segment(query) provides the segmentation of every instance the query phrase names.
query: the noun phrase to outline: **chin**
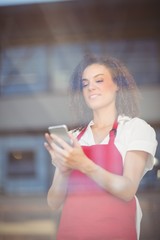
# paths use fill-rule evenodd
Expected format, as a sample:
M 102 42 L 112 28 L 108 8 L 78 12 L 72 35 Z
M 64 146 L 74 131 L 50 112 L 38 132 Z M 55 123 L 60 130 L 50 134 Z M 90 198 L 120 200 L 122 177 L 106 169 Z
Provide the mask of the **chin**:
M 96 110 L 101 108 L 103 106 L 101 106 L 97 104 L 87 104 L 88 107 L 92 110 Z

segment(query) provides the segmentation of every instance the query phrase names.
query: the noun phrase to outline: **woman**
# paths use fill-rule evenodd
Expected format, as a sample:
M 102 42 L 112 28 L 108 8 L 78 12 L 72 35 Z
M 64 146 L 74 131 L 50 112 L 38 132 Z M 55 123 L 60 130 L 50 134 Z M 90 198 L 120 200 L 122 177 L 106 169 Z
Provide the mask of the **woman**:
M 146 171 L 152 168 L 157 143 L 154 130 L 143 120 L 137 117 L 137 92 L 136 85 L 133 78 L 125 67 L 116 59 L 109 57 L 86 56 L 80 63 L 75 70 L 72 77 L 72 83 L 75 93 L 82 92 L 86 105 L 93 111 L 93 120 L 86 127 L 77 129 L 71 133 L 69 135 L 73 143 L 72 147 L 66 143 L 56 135 L 50 135 L 46 133 L 45 137 L 47 142 L 45 146 L 52 158 L 52 162 L 56 167 L 55 175 L 51 186 L 48 193 L 48 204 L 54 210 L 58 208 L 63 204 L 62 214 L 57 236 L 57 239 L 62 240 L 135 240 L 139 238 L 141 214 L 140 206 L 135 195 L 141 180 Z M 61 147 L 54 143 L 57 142 Z

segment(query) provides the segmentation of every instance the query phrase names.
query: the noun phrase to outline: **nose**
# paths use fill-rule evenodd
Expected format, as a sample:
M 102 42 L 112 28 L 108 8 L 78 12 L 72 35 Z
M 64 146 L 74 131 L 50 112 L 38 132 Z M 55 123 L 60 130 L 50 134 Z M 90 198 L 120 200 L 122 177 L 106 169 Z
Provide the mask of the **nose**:
M 90 90 L 94 90 L 96 86 L 95 85 L 94 81 L 90 81 L 88 85 L 88 89 Z

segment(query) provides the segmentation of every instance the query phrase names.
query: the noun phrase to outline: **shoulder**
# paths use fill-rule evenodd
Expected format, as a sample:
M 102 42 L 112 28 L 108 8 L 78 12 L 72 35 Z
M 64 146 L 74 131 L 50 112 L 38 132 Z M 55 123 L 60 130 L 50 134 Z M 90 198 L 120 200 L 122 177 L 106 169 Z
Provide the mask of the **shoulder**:
M 139 135 L 149 135 L 147 134 L 155 136 L 155 132 L 152 126 L 146 122 L 146 121 L 142 119 L 137 117 L 133 118 L 130 118 L 126 116 L 120 116 L 118 119 L 119 125 L 120 127 L 125 129 L 128 133 L 128 134 L 132 134 L 139 133 Z
M 144 151 L 148 153 L 149 153 L 148 161 L 147 162 L 146 169 L 151 169 L 153 165 L 154 161 L 154 157 L 156 150 L 157 144 L 156 135 L 155 131 L 152 126 L 148 124 L 145 120 L 142 119 L 137 117 L 133 118 L 124 117 L 120 117 L 119 122 L 118 128 L 119 134 L 121 140 L 125 141 L 125 147 L 126 151 L 130 151 L 135 150 Z
M 129 125 L 142 124 L 146 124 L 148 123 L 144 120 L 138 117 L 136 117 L 132 118 L 124 115 L 119 115 L 118 118 L 118 122 L 121 124 Z
M 129 118 L 127 117 L 125 118 L 120 118 L 119 122 L 118 133 L 119 131 L 119 136 L 125 140 L 126 145 L 128 149 L 135 148 L 135 146 L 137 150 L 144 145 L 146 150 L 151 147 L 154 153 L 157 145 L 156 135 L 155 131 L 152 126 L 148 124 L 145 120 L 142 119 L 137 117 L 133 118 Z

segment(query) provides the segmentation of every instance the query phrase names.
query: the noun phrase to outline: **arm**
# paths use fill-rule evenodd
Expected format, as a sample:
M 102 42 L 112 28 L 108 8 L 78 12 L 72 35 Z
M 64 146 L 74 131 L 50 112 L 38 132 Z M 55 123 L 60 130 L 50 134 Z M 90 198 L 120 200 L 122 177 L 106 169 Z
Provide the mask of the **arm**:
M 63 173 L 57 168 L 55 172 L 55 173 L 52 184 L 48 192 L 47 199 L 48 205 L 54 210 L 58 209 L 63 203 L 65 199 L 67 191 L 68 179 L 69 174 L 65 174 Z
M 109 172 L 97 165 L 86 156 L 83 151 L 81 147 L 76 139 L 72 138 L 74 145 L 73 147 L 69 146 L 56 136 L 53 136 L 59 144 L 63 146 L 63 149 L 57 147 L 53 148 L 57 151 L 62 162 L 64 162 L 69 168 L 73 169 L 77 169 L 85 174 L 93 180 L 99 185 L 107 191 L 119 198 L 125 201 L 131 200 L 134 196 L 137 190 L 145 168 L 147 161 L 148 157 L 148 153 L 143 151 L 128 151 L 125 158 L 124 169 L 123 176 L 117 175 Z
M 134 196 L 138 188 L 141 179 L 143 175 L 144 169 L 147 161 L 148 155 L 148 153 L 141 151 L 128 151 L 125 158 L 124 171 L 123 176 L 117 175 L 109 172 L 97 165 L 90 161 L 86 162 L 86 165 L 83 166 L 83 172 L 92 179 L 96 182 L 103 188 L 115 196 L 122 199 L 122 200 L 127 201 L 131 200 Z
M 47 142 L 44 143 L 45 147 L 51 156 L 52 164 L 56 166 L 56 170 L 54 175 L 52 184 L 48 192 L 47 199 L 48 205 L 54 210 L 58 209 L 63 203 L 65 199 L 67 191 L 68 180 L 71 170 L 71 169 L 64 165 L 66 164 L 61 161 L 61 160 L 54 150 L 53 146 L 55 146 L 55 145 L 52 138 L 49 134 L 45 134 L 45 139 L 46 137 Z
M 63 149 L 58 148 L 54 145 L 53 147 L 61 162 L 66 166 L 71 169 L 76 169 L 81 171 L 93 180 L 107 191 L 119 198 L 125 200 L 123 201 L 128 201 L 133 198 L 137 190 L 145 169 L 148 163 L 148 155 L 150 154 L 154 155 L 156 149 L 157 143 L 155 136 L 155 132 L 153 130 L 148 124 L 144 124 L 144 121 L 140 121 L 139 119 L 135 119 L 130 122 L 129 128 L 131 128 L 133 132 L 129 137 L 129 142 L 133 143 L 135 139 L 138 139 L 141 144 L 146 151 L 137 150 L 131 151 L 131 150 L 127 152 L 124 162 L 124 169 L 123 176 L 116 175 L 109 172 L 94 163 L 86 156 L 82 150 L 80 145 L 77 140 L 71 134 L 70 136 L 73 141 L 73 147 L 65 144 L 62 140 L 55 136 L 52 137 L 61 145 L 62 145 Z M 140 132 L 139 129 L 143 130 Z

